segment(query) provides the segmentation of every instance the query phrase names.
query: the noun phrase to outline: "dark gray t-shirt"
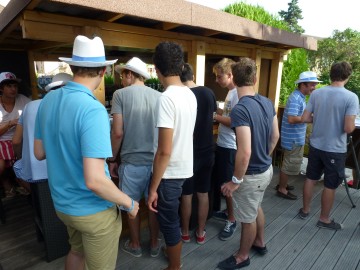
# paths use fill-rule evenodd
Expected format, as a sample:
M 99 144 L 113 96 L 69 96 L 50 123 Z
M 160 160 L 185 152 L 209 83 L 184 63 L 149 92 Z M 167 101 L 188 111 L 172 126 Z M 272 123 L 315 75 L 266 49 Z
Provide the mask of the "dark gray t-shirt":
M 154 155 L 153 150 L 154 134 L 156 122 L 155 121 L 155 108 L 157 100 L 161 93 L 146 86 L 133 85 L 116 91 L 113 96 L 112 103 L 111 114 L 121 114 L 123 118 L 123 126 L 124 134 L 120 154 L 121 162 L 137 165 L 152 165 Z
M 243 96 L 235 106 L 231 112 L 230 119 L 231 117 L 231 127 L 234 129 L 239 126 L 246 126 L 250 127 L 251 133 L 251 155 L 246 173 L 247 174 L 258 174 L 267 170 L 272 163 L 272 159 L 269 154 L 270 140 L 272 132 L 273 119 L 276 113 L 272 102 L 266 97 L 259 95 L 253 96 Z

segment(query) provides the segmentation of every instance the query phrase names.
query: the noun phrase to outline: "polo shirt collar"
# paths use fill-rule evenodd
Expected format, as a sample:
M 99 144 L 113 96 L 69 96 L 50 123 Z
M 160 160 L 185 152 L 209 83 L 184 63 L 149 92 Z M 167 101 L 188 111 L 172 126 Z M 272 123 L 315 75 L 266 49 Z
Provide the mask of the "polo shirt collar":
M 87 94 L 95 99 L 97 99 L 94 95 L 92 91 L 83 85 L 72 81 L 71 81 L 67 82 L 67 83 L 65 87 L 67 87 L 67 86 L 71 89 L 76 91 L 83 92 Z

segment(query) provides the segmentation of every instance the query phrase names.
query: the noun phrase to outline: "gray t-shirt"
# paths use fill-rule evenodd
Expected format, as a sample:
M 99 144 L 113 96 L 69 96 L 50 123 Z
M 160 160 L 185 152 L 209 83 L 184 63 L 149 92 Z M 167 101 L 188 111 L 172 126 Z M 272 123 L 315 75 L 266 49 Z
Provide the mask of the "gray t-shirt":
M 122 164 L 123 163 L 128 163 L 136 165 L 152 165 L 154 155 L 153 150 L 154 134 L 156 122 L 155 121 L 155 108 L 158 98 L 161 94 L 157 91 L 145 86 L 133 85 L 116 91 L 113 96 L 112 103 L 111 114 L 121 114 L 123 118 L 123 126 L 124 134 L 120 154 Z
M 310 139 L 310 145 L 323 151 L 338 153 L 346 153 L 347 149 L 347 135 L 344 130 L 345 115 L 357 115 L 358 112 L 359 102 L 357 95 L 343 87 L 326 86 L 312 92 L 306 108 L 307 111 L 313 113 L 313 127 Z

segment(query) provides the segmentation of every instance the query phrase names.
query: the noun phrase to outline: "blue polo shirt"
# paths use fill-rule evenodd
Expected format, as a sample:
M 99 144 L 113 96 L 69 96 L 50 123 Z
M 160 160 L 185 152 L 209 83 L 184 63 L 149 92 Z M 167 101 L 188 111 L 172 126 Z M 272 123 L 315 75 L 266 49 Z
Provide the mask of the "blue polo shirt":
M 86 187 L 83 170 L 83 158 L 104 158 L 112 156 L 110 137 L 110 124 L 107 112 L 104 106 L 98 101 L 90 90 L 82 85 L 74 82 L 69 82 L 62 88 L 47 94 L 41 103 L 37 114 L 35 126 L 35 138 L 41 140 L 46 153 L 48 174 L 49 178 L 49 185 L 56 210 L 68 215 L 81 216 L 93 214 L 107 209 L 114 204 L 107 201 L 98 196 Z M 108 168 L 105 163 L 106 174 L 109 176 Z
M 288 120 L 288 116 L 302 116 L 306 106 L 305 97 L 299 90 L 295 90 L 289 97 L 283 115 L 281 127 L 281 145 L 283 149 L 291 150 L 295 147 L 302 146 L 305 144 L 306 128 L 306 123 L 289 124 Z

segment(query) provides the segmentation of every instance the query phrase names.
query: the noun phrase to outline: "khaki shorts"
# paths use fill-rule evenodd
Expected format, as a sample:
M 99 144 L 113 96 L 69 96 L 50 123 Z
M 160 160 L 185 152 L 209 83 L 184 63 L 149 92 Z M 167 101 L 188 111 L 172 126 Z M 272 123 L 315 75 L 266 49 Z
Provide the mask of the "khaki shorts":
M 263 173 L 254 175 L 244 175 L 244 181 L 237 190 L 233 193 L 233 197 L 237 204 L 239 212 L 237 214 L 239 221 L 243 223 L 251 223 L 255 222 L 258 214 L 258 210 L 260 206 L 263 199 L 264 193 L 272 178 L 273 174 L 273 168 L 271 164 L 269 169 Z
M 293 150 L 289 150 L 283 149 L 283 158 L 281 170 L 284 173 L 288 175 L 297 175 L 300 173 L 302 161 L 303 160 L 304 146 L 294 146 Z
M 121 214 L 115 206 L 104 211 L 92 215 L 84 216 L 72 216 L 57 212 L 58 217 L 62 220 L 67 227 L 69 238 L 69 242 L 71 246 L 71 250 L 85 255 L 85 269 L 98 270 L 98 269 L 107 270 L 111 270 L 115 269 L 118 252 L 118 247 L 119 239 L 122 228 Z

